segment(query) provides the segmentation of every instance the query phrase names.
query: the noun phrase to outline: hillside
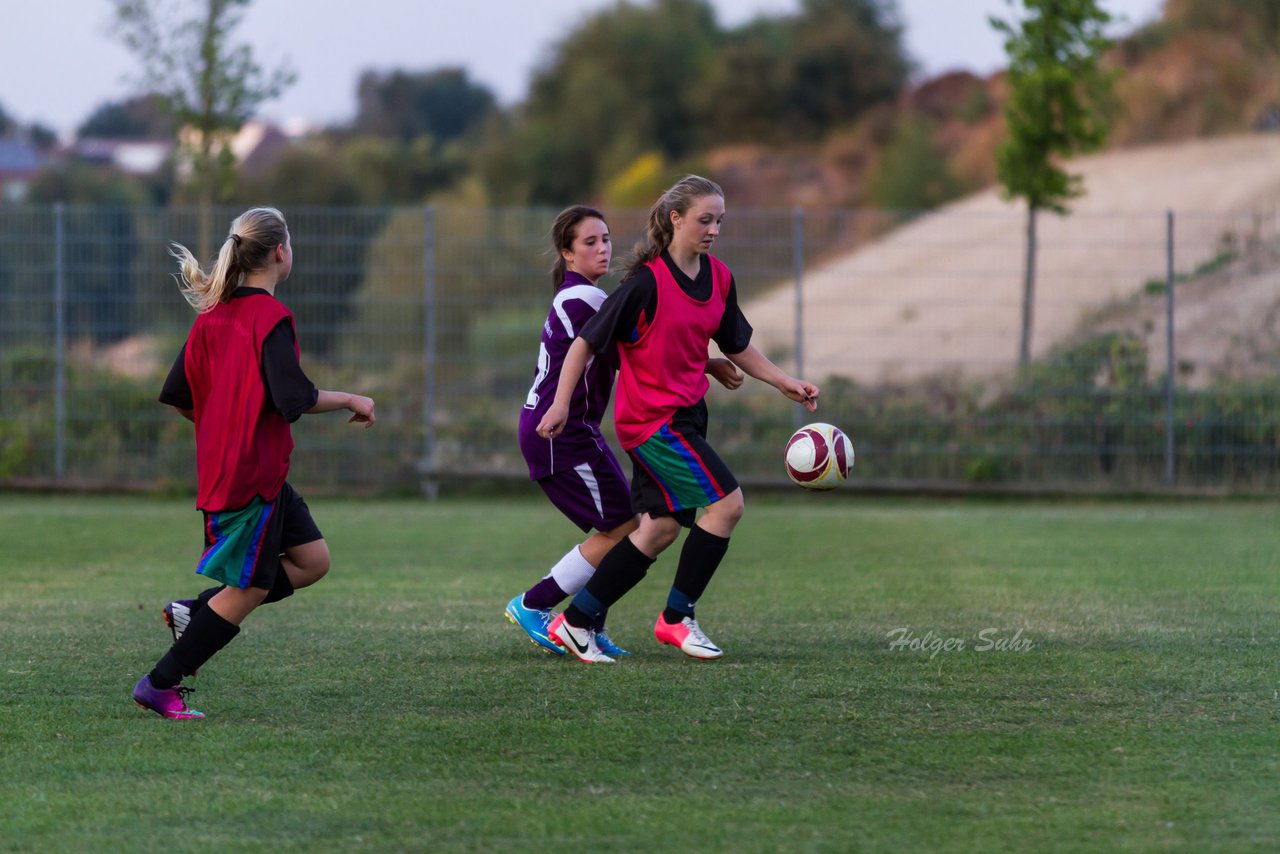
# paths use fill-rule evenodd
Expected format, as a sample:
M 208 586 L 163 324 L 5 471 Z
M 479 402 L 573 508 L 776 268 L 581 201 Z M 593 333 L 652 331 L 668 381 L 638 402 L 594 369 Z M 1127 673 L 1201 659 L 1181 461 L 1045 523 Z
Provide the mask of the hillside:
M 1184 345 L 1179 361 L 1186 379 L 1201 383 L 1245 351 L 1266 351 L 1243 341 L 1241 327 L 1228 319 L 1259 323 L 1280 311 L 1276 255 L 1260 251 L 1280 240 L 1280 134 L 1262 133 L 1117 150 L 1079 159 L 1068 167 L 1083 176 L 1087 195 L 1075 202 L 1071 216 L 1041 215 L 1033 352 L 1039 355 L 1076 333 L 1084 319 L 1129 326 L 1154 341 L 1163 341 L 1163 315 L 1140 297 L 1151 280 L 1163 281 L 1166 274 L 1166 211 L 1176 211 L 1174 268 L 1184 275 L 1246 256 L 1252 261 L 1217 270 L 1211 284 L 1178 288 L 1189 296 L 1174 328 Z M 873 242 L 808 272 L 803 284 L 806 301 L 805 376 L 817 379 L 836 374 L 867 382 L 911 379 L 942 373 L 973 377 L 1006 375 L 1015 365 L 1020 329 L 1025 212 L 990 189 L 940 208 Z M 757 330 L 757 343 L 772 354 L 791 353 L 794 321 L 792 282 L 784 282 L 768 296 L 743 306 Z M 1163 367 L 1163 344 L 1151 357 Z

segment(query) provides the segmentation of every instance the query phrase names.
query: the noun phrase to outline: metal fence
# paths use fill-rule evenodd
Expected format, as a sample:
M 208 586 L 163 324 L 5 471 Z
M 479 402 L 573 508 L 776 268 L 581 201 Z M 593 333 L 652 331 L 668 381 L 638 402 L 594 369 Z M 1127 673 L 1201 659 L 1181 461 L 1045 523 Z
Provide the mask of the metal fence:
M 1149 491 L 1188 489 L 1252 492 L 1271 490 L 1280 478 L 1276 369 L 1280 355 L 1280 221 L 1274 212 L 1098 214 L 1040 218 L 1030 364 L 1019 366 L 1026 216 L 1016 209 L 964 204 L 921 215 L 858 211 L 730 211 L 715 251 L 735 272 L 740 299 L 761 348 L 785 369 L 823 385 L 820 417 L 850 432 L 858 452 L 857 481 L 869 487 Z M 546 237 L 555 210 L 423 208 L 288 210 L 296 258 L 293 277 L 277 292 L 297 316 L 305 368 L 319 386 L 367 392 L 379 402 L 379 425 L 369 432 L 350 430 L 339 416 L 308 417 L 295 426 L 294 480 L 309 489 L 411 494 L 475 477 L 526 477 L 515 439 L 516 419 L 533 373 L 538 336 L 552 291 Z M 154 401 L 161 382 L 190 325 L 192 313 L 177 291 L 167 244 L 214 245 L 238 210 L 162 210 L 131 207 L 0 206 L 0 484 L 192 489 L 194 456 L 190 425 Z M 712 440 L 745 482 L 782 482 L 781 448 L 805 412 L 751 380 L 740 392 L 711 391 Z M 618 211 L 610 219 L 619 256 L 639 234 L 644 211 Z

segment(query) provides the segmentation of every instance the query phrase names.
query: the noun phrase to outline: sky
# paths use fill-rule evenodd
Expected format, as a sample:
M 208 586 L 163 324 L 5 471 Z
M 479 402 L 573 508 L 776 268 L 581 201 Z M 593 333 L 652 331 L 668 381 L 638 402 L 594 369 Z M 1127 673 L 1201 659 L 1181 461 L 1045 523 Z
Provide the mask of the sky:
M 356 81 L 363 70 L 425 71 L 445 66 L 465 66 L 472 80 L 491 89 L 505 106 L 522 101 L 531 74 L 584 16 L 613 5 L 615 0 L 326 0 L 254 0 L 235 39 L 250 44 L 259 63 L 270 69 L 285 60 L 299 74 L 296 82 L 281 98 L 261 105 L 260 117 L 288 126 L 345 122 L 354 117 Z M 140 63 L 111 32 L 113 5 L 109 0 L 6 0 L 0 13 L 0 106 L 21 124 L 39 123 L 67 137 L 100 105 L 134 96 Z M 926 76 L 960 68 L 984 75 L 1003 66 L 1002 45 L 987 21 L 988 14 L 1009 17 L 1007 0 L 896 0 L 907 50 Z M 721 26 L 734 27 L 762 14 L 779 15 L 797 12 L 802 0 L 711 0 Z M 1163 0 L 1101 0 L 1100 5 L 1121 22 L 1115 31 L 1124 32 L 1158 16 Z

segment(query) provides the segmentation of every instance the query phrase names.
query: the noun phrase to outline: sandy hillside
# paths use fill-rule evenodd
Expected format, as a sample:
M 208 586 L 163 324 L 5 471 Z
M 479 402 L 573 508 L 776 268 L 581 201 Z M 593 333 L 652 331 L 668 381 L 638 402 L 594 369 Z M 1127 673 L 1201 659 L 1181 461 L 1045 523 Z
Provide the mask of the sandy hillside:
M 971 196 L 910 223 L 864 247 L 807 272 L 804 281 L 804 376 L 817 380 L 832 374 L 869 382 L 945 372 L 976 376 L 1005 373 L 1014 366 L 1018 354 L 1026 216 L 1023 206 L 1001 201 L 994 189 Z M 1191 273 L 1216 259 L 1280 241 L 1280 134 L 1259 134 L 1109 152 L 1073 161 L 1069 170 L 1083 176 L 1086 195 L 1074 201 L 1069 217 L 1041 213 L 1032 351 L 1039 355 L 1077 330 L 1083 318 L 1134 300 L 1148 281 L 1165 279 L 1167 211 L 1175 211 L 1174 262 L 1178 273 Z M 1197 339 L 1193 324 L 1216 324 L 1206 340 L 1222 334 L 1222 308 L 1241 318 L 1260 318 L 1271 310 L 1276 281 L 1265 269 L 1227 278 L 1244 286 L 1211 289 L 1215 301 L 1197 313 L 1190 311 L 1175 324 L 1189 343 Z M 795 320 L 793 282 L 787 280 L 769 295 L 743 306 L 757 332 L 756 343 L 790 367 Z M 1163 315 L 1146 305 L 1148 332 L 1162 334 Z M 1207 350 L 1193 358 L 1213 359 Z

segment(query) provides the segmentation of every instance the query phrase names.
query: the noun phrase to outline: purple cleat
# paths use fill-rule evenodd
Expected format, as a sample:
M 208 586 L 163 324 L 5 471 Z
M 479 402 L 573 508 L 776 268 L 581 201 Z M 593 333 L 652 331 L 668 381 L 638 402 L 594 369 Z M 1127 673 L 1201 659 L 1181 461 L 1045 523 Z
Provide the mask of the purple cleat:
M 151 683 L 148 673 L 136 685 L 132 695 L 135 703 L 142 708 L 153 711 L 165 718 L 174 719 L 187 719 L 204 718 L 204 713 L 187 707 L 183 697 L 192 690 L 179 685 L 168 689 L 157 689 Z

